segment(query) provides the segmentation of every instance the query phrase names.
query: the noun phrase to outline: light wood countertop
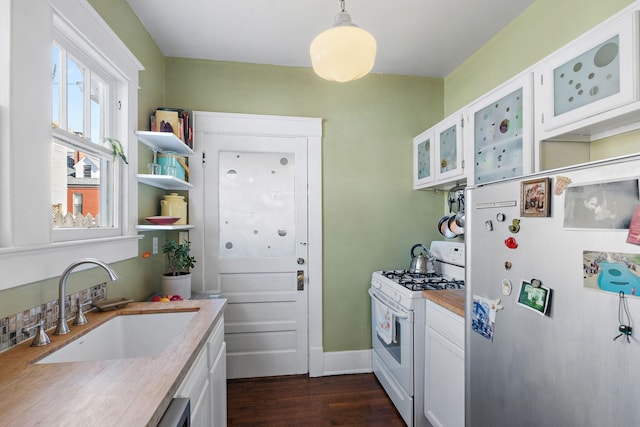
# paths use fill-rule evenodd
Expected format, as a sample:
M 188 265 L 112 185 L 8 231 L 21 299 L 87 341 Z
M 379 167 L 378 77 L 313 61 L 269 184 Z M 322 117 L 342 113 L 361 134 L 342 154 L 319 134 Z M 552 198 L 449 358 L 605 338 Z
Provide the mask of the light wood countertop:
M 448 289 L 444 290 L 437 290 L 423 291 L 423 296 L 450 311 L 460 316 L 464 317 L 465 295 L 465 291 L 462 289 Z
M 91 312 L 85 315 L 90 323 L 80 326 L 70 325 L 71 333 L 60 336 L 53 335 L 54 328 L 47 331 L 52 343 L 43 347 L 30 347 L 30 339 L 0 354 L 0 389 L 3 393 L 0 403 L 0 423 L 4 426 L 86 427 L 90 426 L 105 427 L 112 426 L 116 427 L 156 426 L 217 321 L 222 316 L 226 300 L 222 299 L 188 301 L 133 303 L 124 308 L 108 312 Z M 42 358 L 112 318 L 119 315 L 170 312 L 177 311 L 198 311 L 182 333 L 159 357 L 109 360 L 52 364 L 33 364 Z

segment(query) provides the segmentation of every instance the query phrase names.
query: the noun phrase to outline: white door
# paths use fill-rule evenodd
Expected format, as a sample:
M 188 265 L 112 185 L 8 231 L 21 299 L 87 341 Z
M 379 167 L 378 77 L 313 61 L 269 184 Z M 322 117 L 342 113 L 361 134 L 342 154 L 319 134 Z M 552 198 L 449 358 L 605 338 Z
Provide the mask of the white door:
M 307 220 L 307 139 L 302 137 L 278 137 L 210 134 L 205 133 L 201 143 L 206 156 L 204 171 L 204 277 L 207 289 L 219 290 L 228 303 L 225 313 L 225 340 L 227 344 L 227 377 L 234 378 L 308 373 Z

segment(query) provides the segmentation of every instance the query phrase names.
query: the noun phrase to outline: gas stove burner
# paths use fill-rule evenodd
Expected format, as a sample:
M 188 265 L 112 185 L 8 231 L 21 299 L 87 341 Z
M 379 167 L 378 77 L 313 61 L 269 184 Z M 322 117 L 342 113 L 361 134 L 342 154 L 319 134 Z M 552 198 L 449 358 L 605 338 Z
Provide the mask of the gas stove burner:
M 446 278 L 436 273 L 423 274 L 419 273 L 412 273 L 407 270 L 385 270 L 380 273 L 388 279 L 409 290 L 413 291 L 432 290 L 455 289 L 464 289 L 464 281 Z
M 400 280 L 404 281 L 417 280 L 422 280 L 432 278 L 438 278 L 442 277 L 435 273 L 413 273 L 407 270 L 385 270 L 380 273 L 386 277 L 393 280 Z
M 410 282 L 403 282 L 401 281 L 397 283 L 409 290 L 413 291 L 434 290 L 457 289 L 464 289 L 464 282 L 455 280 L 449 280 L 442 278 L 436 281 Z

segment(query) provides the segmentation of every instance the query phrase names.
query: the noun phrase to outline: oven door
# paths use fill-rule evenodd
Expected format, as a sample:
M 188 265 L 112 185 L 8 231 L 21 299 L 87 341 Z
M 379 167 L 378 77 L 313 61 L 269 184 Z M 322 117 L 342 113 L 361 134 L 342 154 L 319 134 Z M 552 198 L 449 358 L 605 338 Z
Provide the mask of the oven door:
M 372 346 L 375 353 L 397 382 L 404 390 L 409 397 L 414 395 L 413 371 L 414 343 L 413 335 L 414 329 L 414 318 L 413 311 L 407 310 L 390 301 L 384 294 L 370 287 L 369 292 L 372 302 Z M 381 320 L 381 306 L 388 310 L 393 316 L 395 328 L 395 340 L 388 344 L 378 334 L 376 327 Z

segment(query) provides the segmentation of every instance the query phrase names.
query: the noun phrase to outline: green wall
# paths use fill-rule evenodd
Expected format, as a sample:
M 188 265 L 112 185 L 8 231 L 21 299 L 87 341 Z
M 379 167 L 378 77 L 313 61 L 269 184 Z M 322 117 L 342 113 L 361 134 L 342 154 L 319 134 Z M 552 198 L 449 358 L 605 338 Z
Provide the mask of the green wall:
M 139 126 L 145 130 L 148 125 L 148 112 L 164 102 L 164 57 L 156 45 L 132 11 L 125 0 L 89 0 L 93 7 L 98 11 L 144 66 L 145 70 L 140 72 L 139 111 Z M 146 298 L 152 293 L 160 289 L 160 277 L 164 268 L 164 261 L 161 254 L 145 259 L 140 257 L 112 264 L 120 277 L 119 281 L 107 285 L 108 298 L 124 296 L 138 300 Z M 0 318 L 10 315 L 45 302 L 58 299 L 58 277 L 50 279 L 28 284 L 0 292 Z M 108 281 L 106 274 L 99 268 L 72 274 L 68 282 L 67 293 L 73 293 L 97 283 Z M 158 214 L 159 201 L 163 192 L 144 185 L 134 184 L 139 186 L 139 218 Z M 151 238 L 155 236 L 163 239 L 163 233 L 145 233 L 145 237 L 139 242 L 139 254 L 151 250 Z M 141 148 L 139 152 L 139 166 L 145 168 L 151 157 L 148 150 Z M 60 275 L 67 266 L 60 265 Z M 128 142 L 138 146 L 137 140 Z
M 379 269 L 408 266 L 410 246 L 418 242 L 429 242 L 438 237 L 434 226 L 442 214 L 443 205 L 440 196 L 431 191 L 419 192 L 412 190 L 412 137 L 442 119 L 443 83 L 441 79 L 433 79 L 374 74 L 347 84 L 329 82 L 319 78 L 308 68 L 271 66 L 173 58 L 166 58 L 167 105 L 206 111 L 314 117 L 323 118 L 323 226 L 324 230 L 323 343 L 324 351 L 336 351 L 366 349 L 371 347 L 370 302 L 367 292 L 372 271 Z
M 449 75 L 445 79 L 445 116 L 451 114 L 537 62 L 633 2 L 629 0 L 586 1 L 582 0 L 536 0 L 533 4 Z

